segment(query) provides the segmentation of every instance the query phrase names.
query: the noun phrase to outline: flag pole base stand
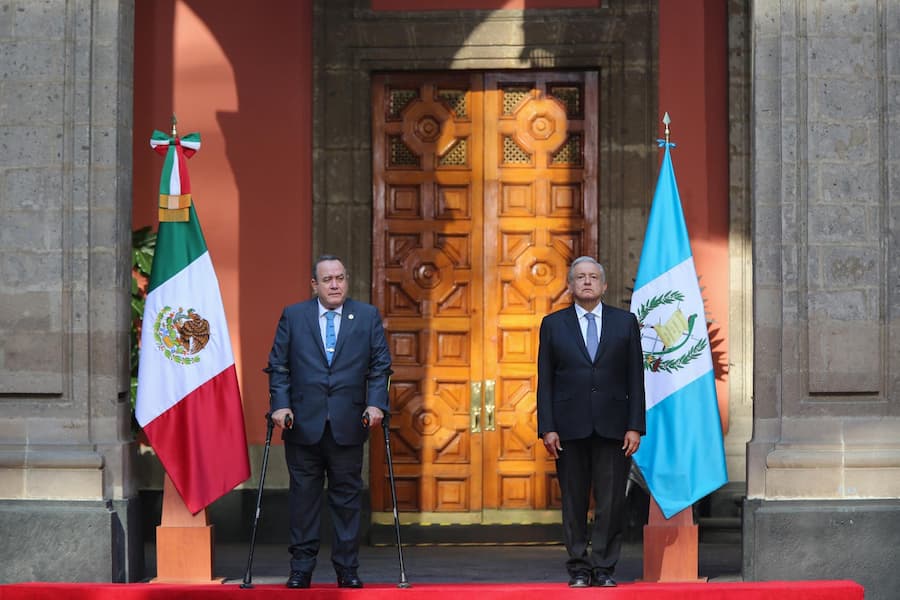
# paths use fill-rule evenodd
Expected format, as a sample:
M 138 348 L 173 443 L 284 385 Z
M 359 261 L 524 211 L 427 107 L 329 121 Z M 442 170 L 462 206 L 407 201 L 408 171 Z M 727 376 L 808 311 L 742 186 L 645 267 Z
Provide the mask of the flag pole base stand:
M 157 577 L 149 580 L 153 583 L 199 584 L 224 583 L 224 578 L 213 578 L 214 552 L 214 526 L 209 524 L 206 509 L 199 512 L 195 515 L 190 513 L 167 473 L 164 480 L 162 516 L 161 523 L 156 530 Z
M 643 527 L 643 577 L 640 581 L 648 583 L 678 582 L 707 583 L 707 577 L 698 577 L 698 526 L 694 524 L 692 508 L 688 507 L 666 520 L 655 500 L 651 497 L 648 524 Z

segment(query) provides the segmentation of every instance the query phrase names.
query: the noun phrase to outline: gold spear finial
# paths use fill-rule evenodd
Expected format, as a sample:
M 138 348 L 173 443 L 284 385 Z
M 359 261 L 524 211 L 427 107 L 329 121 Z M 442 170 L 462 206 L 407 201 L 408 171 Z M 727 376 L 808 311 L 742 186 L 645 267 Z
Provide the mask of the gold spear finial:
M 175 114 L 176 113 L 173 113 L 172 118 L 172 126 L 171 133 L 172 137 L 177 137 L 177 127 L 176 129 L 177 122 L 177 118 Z
M 669 125 L 671 121 L 668 112 L 665 112 L 664 116 L 662 120 L 665 126 L 665 140 L 668 145 L 669 140 L 670 132 Z

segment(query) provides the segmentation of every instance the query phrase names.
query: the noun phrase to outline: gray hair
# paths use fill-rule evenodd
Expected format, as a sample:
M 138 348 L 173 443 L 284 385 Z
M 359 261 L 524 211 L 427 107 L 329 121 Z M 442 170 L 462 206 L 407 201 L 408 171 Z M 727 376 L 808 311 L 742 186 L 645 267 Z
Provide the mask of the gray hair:
M 606 279 L 605 267 L 592 257 L 588 256 L 580 256 L 571 263 L 567 276 L 567 282 L 570 283 L 574 281 L 574 268 L 579 264 L 587 262 L 592 264 L 598 267 L 600 271 L 601 279 L 604 283 Z

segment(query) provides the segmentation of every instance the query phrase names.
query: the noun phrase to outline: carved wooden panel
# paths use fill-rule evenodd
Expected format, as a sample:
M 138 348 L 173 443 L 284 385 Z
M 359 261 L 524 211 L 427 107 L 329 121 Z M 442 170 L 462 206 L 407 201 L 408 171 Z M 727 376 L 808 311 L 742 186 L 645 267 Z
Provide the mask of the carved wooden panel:
M 536 391 L 536 375 L 501 377 L 497 382 L 497 427 L 502 438 L 498 460 L 534 460 L 540 458 L 541 446 L 533 444 L 537 426 L 534 405 L 534 395 Z
M 467 512 L 481 509 L 481 443 L 474 443 L 469 428 L 470 382 L 482 379 L 482 323 L 480 313 L 483 280 L 481 256 L 482 238 L 482 113 L 481 76 L 468 74 L 438 75 L 380 75 L 373 78 L 373 195 L 374 201 L 373 298 L 383 315 L 395 370 L 391 391 L 391 437 L 396 476 L 404 482 L 404 510 Z M 382 435 L 374 434 L 370 448 L 373 511 L 391 510 Z
M 537 510 L 560 506 L 555 466 L 537 440 L 535 403 L 538 330 L 544 314 L 570 304 L 565 278 L 570 261 L 581 254 L 597 254 L 597 76 L 592 73 L 546 73 L 514 74 L 387 74 L 373 77 L 373 298 L 383 315 L 395 371 L 391 387 L 391 439 L 400 510 L 423 512 L 477 512 L 484 509 Z M 373 511 L 390 511 L 391 503 L 382 437 L 374 431 L 370 450 Z M 479 430 L 473 431 L 472 384 L 482 388 Z M 486 401 L 492 393 L 494 404 L 491 419 Z
M 495 429 L 484 433 L 484 508 L 540 510 L 560 506 L 554 465 L 537 438 L 536 407 L 536 364 L 539 328 L 543 315 L 572 303 L 566 285 L 567 266 L 580 254 L 596 255 L 597 78 L 595 74 L 532 73 L 528 74 L 488 74 L 485 78 L 485 192 L 484 209 L 485 311 L 485 379 L 495 380 Z

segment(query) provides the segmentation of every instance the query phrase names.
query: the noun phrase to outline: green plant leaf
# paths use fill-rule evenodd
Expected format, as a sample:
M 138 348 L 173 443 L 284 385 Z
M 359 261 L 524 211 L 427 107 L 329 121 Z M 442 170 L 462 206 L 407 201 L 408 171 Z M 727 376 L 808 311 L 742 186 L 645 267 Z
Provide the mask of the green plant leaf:
M 137 381 L 140 353 L 140 342 L 139 329 L 145 306 L 146 288 L 133 274 L 131 292 L 131 309 L 132 313 L 130 343 L 130 367 L 131 375 L 130 398 L 133 410 L 136 402 Z M 132 270 L 149 279 L 158 234 L 149 226 L 132 231 Z
M 151 270 L 153 257 L 152 253 L 148 255 L 146 252 L 137 252 L 135 258 L 135 263 L 138 269 L 141 273 L 148 276 Z
M 132 316 L 133 318 L 140 319 L 143 315 L 144 310 L 146 302 L 143 298 L 136 298 L 133 296 L 131 300 Z

